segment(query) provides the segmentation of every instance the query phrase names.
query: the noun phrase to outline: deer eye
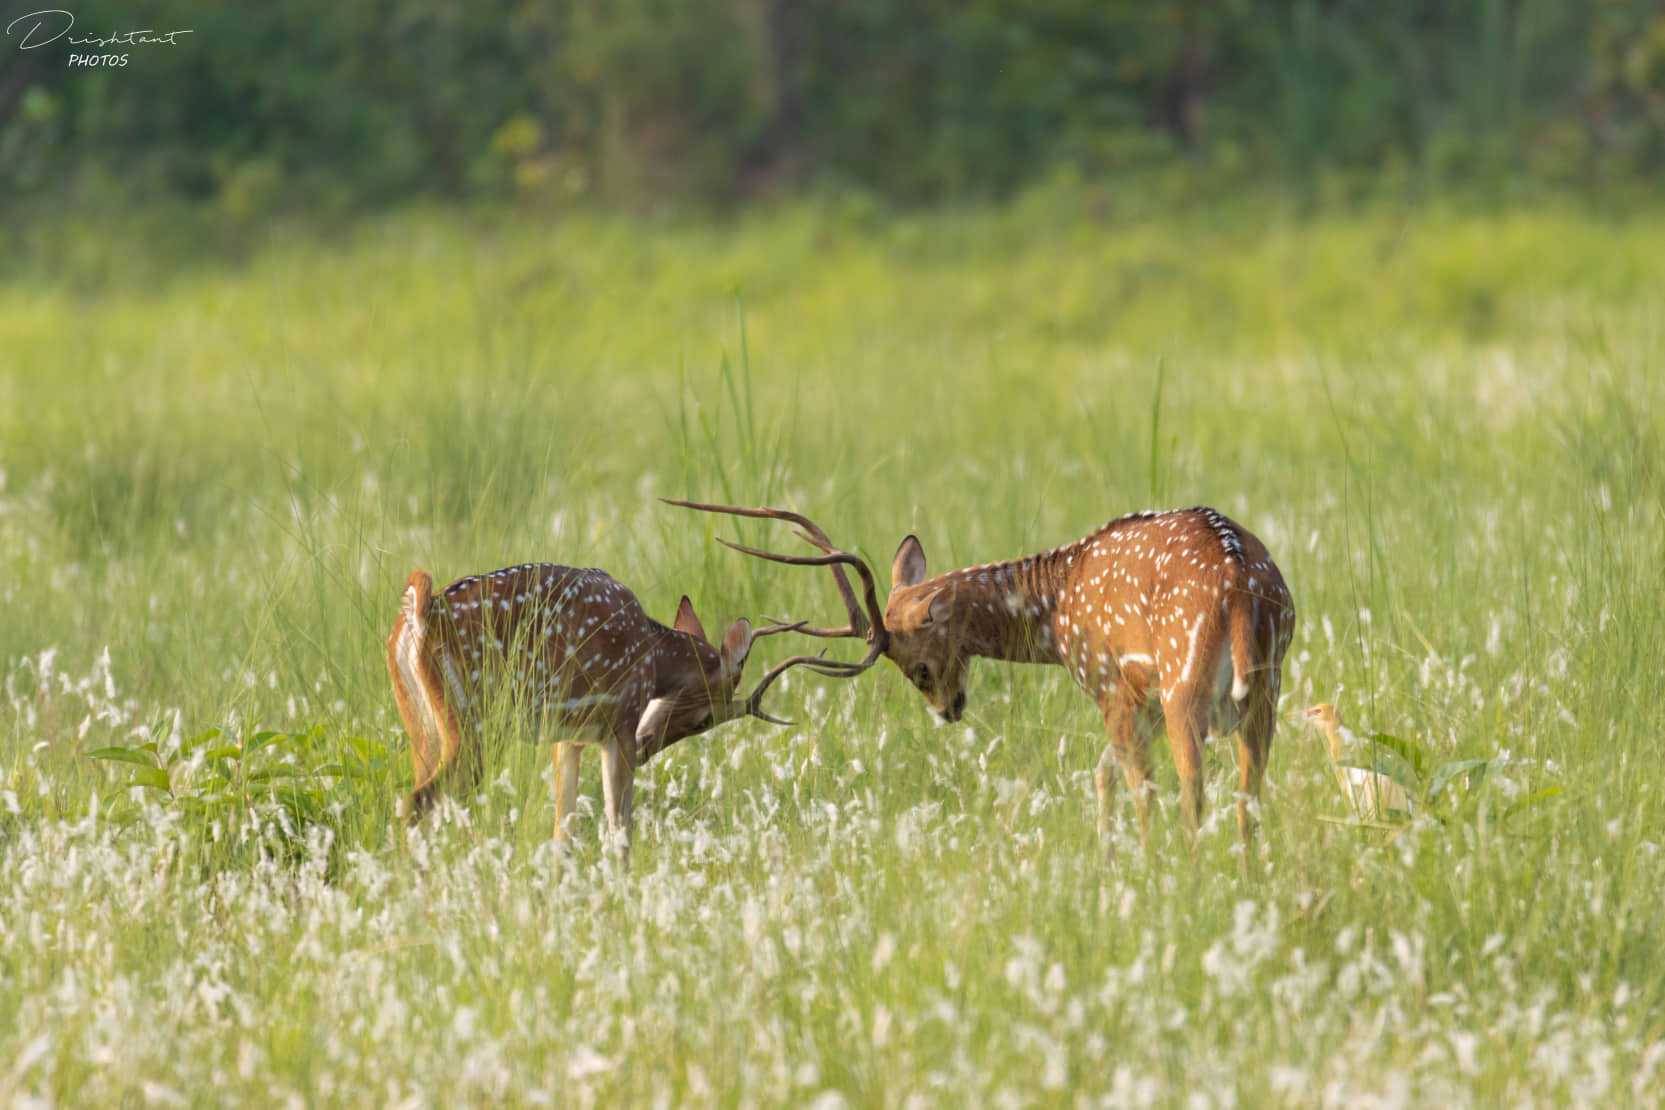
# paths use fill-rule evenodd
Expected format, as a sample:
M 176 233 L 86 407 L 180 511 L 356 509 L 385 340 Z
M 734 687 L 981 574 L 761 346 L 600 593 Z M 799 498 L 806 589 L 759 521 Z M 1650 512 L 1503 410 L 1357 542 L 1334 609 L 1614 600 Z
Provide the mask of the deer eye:
M 913 676 L 916 684 L 921 687 L 929 687 L 931 676 L 929 665 L 922 662 L 915 667 Z

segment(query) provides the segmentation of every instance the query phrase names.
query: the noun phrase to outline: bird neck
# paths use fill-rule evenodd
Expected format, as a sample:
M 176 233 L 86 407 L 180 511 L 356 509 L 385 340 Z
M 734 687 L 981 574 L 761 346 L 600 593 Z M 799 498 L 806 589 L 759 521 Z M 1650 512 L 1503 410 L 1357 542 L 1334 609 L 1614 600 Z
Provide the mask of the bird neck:
M 1323 723 L 1323 728 L 1332 762 L 1339 762 L 1343 756 L 1344 746 L 1340 731 L 1339 722 L 1331 721 Z

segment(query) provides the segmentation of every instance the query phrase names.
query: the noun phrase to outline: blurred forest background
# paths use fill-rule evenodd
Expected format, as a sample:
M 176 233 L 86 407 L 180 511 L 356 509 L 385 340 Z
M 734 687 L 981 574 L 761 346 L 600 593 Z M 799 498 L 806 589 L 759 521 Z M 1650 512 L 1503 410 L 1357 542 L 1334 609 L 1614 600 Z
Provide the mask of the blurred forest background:
M 413 198 L 513 198 L 522 202 L 725 205 L 811 188 L 901 205 L 1001 197 L 1038 180 L 1172 177 L 1192 188 L 1231 190 L 1250 180 L 1357 191 L 1500 182 L 1575 189 L 1644 186 L 1665 167 L 1665 3 L 1660 0 L 912 0 L 288 0 L 282 3 L 87 0 L 73 5 L 78 36 L 141 28 L 193 30 L 178 46 L 126 46 L 130 64 L 110 71 L 66 67 L 67 43 L 19 51 L 16 33 L 0 42 L 0 196 L 63 199 L 68 181 L 82 200 L 180 198 L 238 219 L 279 211 L 346 212 Z M 8 21 L 34 8 L 26 0 L 9 5 Z

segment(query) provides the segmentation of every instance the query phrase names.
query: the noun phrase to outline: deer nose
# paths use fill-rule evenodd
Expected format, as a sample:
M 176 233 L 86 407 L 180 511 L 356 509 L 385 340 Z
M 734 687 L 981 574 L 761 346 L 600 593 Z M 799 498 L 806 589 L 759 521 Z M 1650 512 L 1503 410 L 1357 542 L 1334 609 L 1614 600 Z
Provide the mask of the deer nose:
M 954 697 L 946 717 L 951 722 L 957 722 L 963 715 L 967 699 L 966 693 L 962 690 Z

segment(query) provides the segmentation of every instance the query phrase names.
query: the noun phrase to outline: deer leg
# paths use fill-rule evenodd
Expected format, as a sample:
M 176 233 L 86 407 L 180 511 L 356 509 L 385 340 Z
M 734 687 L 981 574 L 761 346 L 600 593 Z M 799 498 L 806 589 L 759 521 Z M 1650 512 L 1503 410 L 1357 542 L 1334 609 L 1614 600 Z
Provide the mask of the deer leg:
M 1278 676 L 1273 672 L 1265 676 L 1251 691 L 1250 702 L 1238 731 L 1239 793 L 1237 803 L 1237 817 L 1240 834 L 1246 849 L 1252 847 L 1255 835 L 1255 819 L 1250 807 L 1250 800 L 1258 804 L 1276 722 L 1276 707 L 1278 695 Z
M 552 747 L 554 810 L 553 839 L 558 843 L 564 843 L 570 836 L 569 823 L 576 804 L 579 783 L 581 746 L 571 742 L 556 742 Z
M 628 868 L 632 833 L 634 768 L 628 755 L 618 740 L 612 738 L 602 747 L 602 764 L 604 803 L 606 813 L 608 842 L 619 854 L 624 865 Z
M 1200 827 L 1204 806 L 1204 789 L 1200 741 L 1206 733 L 1206 711 L 1190 690 L 1166 699 L 1164 706 L 1164 717 L 1169 743 L 1180 784 L 1182 813 L 1189 832 L 1194 835 Z
M 1124 686 L 1101 696 L 1101 709 L 1109 736 L 1109 741 L 1096 768 L 1094 779 L 1098 802 L 1098 828 L 1101 838 L 1108 838 L 1114 791 L 1114 775 L 1118 765 L 1136 804 L 1142 843 L 1148 838 L 1148 796 L 1150 780 L 1148 753 L 1143 739 L 1135 728 L 1139 697 L 1136 692 Z
M 1110 818 L 1114 795 L 1114 776 L 1117 771 L 1115 749 L 1113 742 L 1106 745 L 1096 766 L 1094 776 L 1094 782 L 1097 801 L 1097 829 L 1101 840 L 1108 842 L 1110 831 Z
M 1255 821 L 1250 804 L 1250 798 L 1258 800 L 1264 764 L 1248 736 L 1246 723 L 1238 732 L 1236 739 L 1238 774 L 1238 786 L 1236 802 L 1236 815 L 1239 834 L 1247 852 L 1252 851 L 1255 839 Z

